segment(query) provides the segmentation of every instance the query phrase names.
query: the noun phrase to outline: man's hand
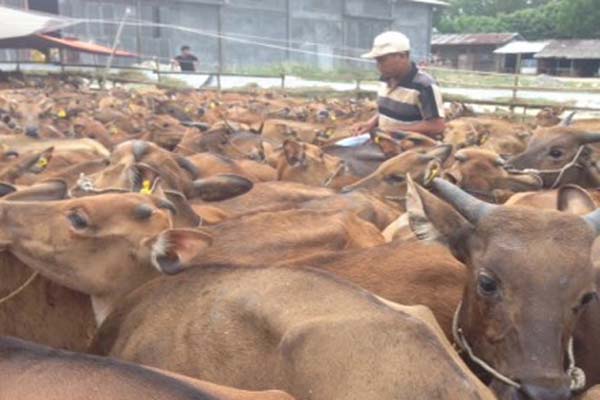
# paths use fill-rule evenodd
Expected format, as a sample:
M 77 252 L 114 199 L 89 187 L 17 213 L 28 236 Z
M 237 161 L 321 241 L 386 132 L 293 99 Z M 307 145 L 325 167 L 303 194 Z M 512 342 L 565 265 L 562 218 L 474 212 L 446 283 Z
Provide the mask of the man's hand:
M 351 131 L 353 136 L 358 136 L 367 133 L 371 130 L 371 125 L 367 122 L 360 122 L 362 123 L 358 123 L 354 124 L 351 128 Z
M 361 122 L 354 124 L 351 128 L 352 135 L 355 136 L 361 135 L 367 133 L 371 131 L 377 126 L 378 122 L 378 115 L 375 115 L 366 122 Z

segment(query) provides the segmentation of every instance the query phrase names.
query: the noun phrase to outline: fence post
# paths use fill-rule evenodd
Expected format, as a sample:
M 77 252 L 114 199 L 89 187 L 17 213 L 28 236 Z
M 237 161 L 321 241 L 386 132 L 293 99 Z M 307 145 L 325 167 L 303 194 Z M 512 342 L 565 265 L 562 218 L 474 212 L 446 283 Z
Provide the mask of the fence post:
M 514 79 L 513 94 L 512 93 L 511 108 L 510 106 L 511 113 L 514 113 L 515 106 L 514 106 L 517 100 L 518 87 L 521 68 L 521 54 L 517 54 L 516 67 Z
M 356 81 L 356 90 L 357 92 L 360 91 L 360 87 L 361 81 L 362 80 L 358 79 Z
M 285 74 L 282 73 L 281 76 L 281 88 L 282 90 L 285 89 Z
M 217 72 L 217 84 L 218 92 L 221 92 L 221 76 L 220 72 Z
M 154 57 L 155 64 L 156 68 L 157 79 L 158 83 L 161 83 L 160 63 L 158 57 Z

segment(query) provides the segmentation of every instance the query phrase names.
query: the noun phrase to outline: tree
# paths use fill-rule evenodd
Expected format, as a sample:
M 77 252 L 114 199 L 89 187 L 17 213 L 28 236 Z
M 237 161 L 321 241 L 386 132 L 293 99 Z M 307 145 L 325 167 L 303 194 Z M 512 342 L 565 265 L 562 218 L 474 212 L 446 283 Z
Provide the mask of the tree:
M 600 0 L 563 0 L 560 5 L 558 14 L 558 28 L 560 36 L 570 38 L 600 38 L 600 26 L 598 21 L 600 21 Z
M 447 12 L 443 10 L 437 15 L 434 23 L 439 32 L 446 33 L 510 32 L 517 32 L 522 34 L 526 39 L 531 40 L 557 38 L 600 38 L 600 29 L 597 21 L 600 21 L 600 0 L 484 0 L 480 1 L 470 0 L 452 0 L 450 8 Z

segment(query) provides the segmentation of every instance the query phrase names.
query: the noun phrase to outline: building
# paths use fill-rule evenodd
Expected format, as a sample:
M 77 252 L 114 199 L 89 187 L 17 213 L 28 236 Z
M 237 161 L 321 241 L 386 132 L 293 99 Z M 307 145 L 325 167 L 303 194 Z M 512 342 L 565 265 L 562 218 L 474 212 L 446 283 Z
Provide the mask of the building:
M 521 34 L 515 33 L 478 33 L 476 34 L 442 34 L 434 35 L 432 41 L 431 50 L 436 64 L 440 64 L 447 67 L 466 70 L 495 71 L 499 69 L 499 58 L 494 56 L 494 51 L 498 48 L 516 40 L 522 40 Z
M 600 40 L 581 40 L 573 39 L 571 40 L 553 40 L 539 52 L 534 56 L 538 61 L 539 65 L 538 69 L 540 73 L 544 73 L 552 75 L 562 75 L 588 77 L 600 76 Z
M 544 49 L 550 42 L 548 41 L 536 41 L 532 42 L 526 41 L 513 41 L 497 49 L 493 52 L 499 57 L 498 72 L 515 73 L 520 64 L 520 73 L 529 74 L 538 74 L 538 61 L 535 57 L 535 55 Z
M 174 0 L 0 0 L 4 4 L 38 10 L 86 20 L 86 22 L 64 30 L 63 34 L 111 47 L 118 28 L 118 23 L 129 9 L 128 24 L 124 29 L 120 46 L 124 50 L 140 54 L 144 60 L 157 56 L 165 63 L 178 53 L 180 46 L 188 44 L 199 58 L 202 70 L 217 70 L 221 65 L 224 70 L 238 70 L 250 67 L 285 63 L 303 63 L 325 68 L 353 65 L 371 67 L 370 64 L 328 56 L 333 54 L 356 57 L 370 48 L 374 37 L 383 31 L 392 29 L 401 31 L 408 35 L 413 45 L 413 56 L 417 61 L 429 59 L 432 25 L 432 15 L 435 7 L 446 6 L 445 2 L 434 0 Z M 90 63 L 99 60 L 81 60 Z

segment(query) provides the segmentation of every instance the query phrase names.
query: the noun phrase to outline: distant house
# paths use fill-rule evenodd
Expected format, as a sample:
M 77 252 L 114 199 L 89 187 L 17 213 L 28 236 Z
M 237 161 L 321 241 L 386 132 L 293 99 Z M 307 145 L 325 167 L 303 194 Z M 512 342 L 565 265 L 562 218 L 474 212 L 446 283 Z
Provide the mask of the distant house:
M 548 41 L 535 41 L 531 42 L 527 41 L 513 41 L 495 50 L 494 53 L 498 58 L 498 72 L 515 73 L 517 69 L 517 65 L 520 63 L 521 67 L 520 73 L 531 74 L 538 74 L 538 59 L 535 58 L 535 55 L 544 49 L 550 42 Z
M 498 57 L 493 56 L 496 49 L 516 40 L 523 40 L 522 36 L 517 33 L 478 33 L 476 34 L 438 34 L 433 36 L 431 48 L 435 63 L 448 67 L 469 70 L 490 71 L 494 71 L 498 69 Z
M 600 40 L 581 40 L 573 39 L 571 40 L 553 40 L 539 52 L 534 57 L 538 60 L 539 64 L 538 68 L 539 72 L 554 75 L 562 75 L 588 77 L 596 76 L 600 76 Z

